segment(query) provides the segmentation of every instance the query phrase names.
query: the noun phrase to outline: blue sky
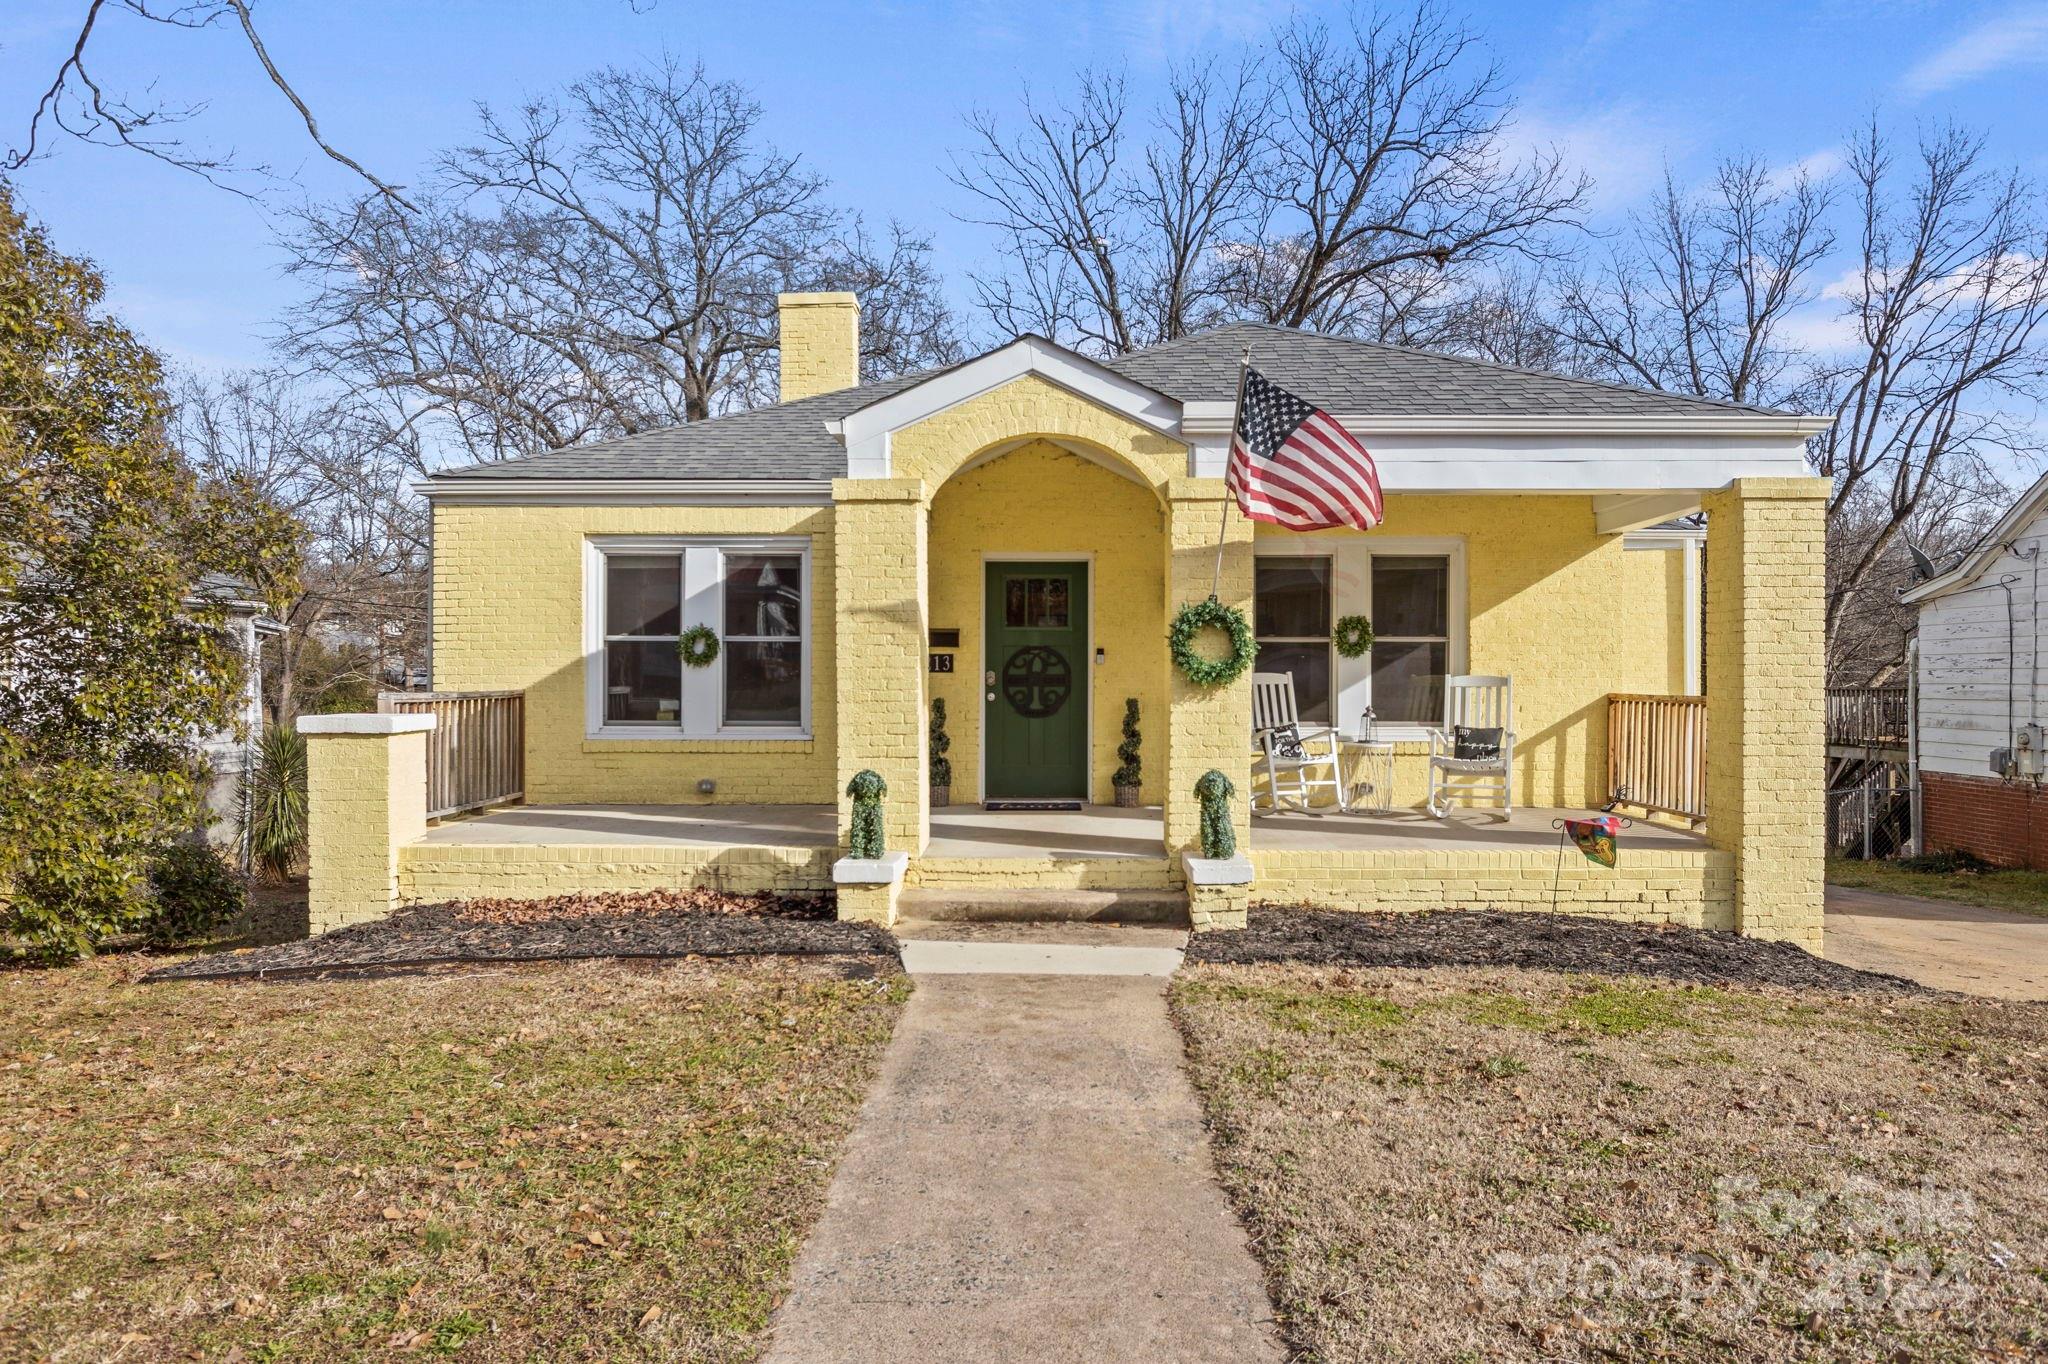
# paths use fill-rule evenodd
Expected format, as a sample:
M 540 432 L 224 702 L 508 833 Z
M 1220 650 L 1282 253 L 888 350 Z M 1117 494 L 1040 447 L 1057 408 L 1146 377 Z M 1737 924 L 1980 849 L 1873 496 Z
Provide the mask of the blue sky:
M 434 151 L 465 136 L 475 101 L 509 104 L 599 66 L 674 54 L 753 87 L 766 108 L 770 135 L 833 179 L 835 198 L 880 220 L 895 215 L 932 233 L 957 294 L 988 242 L 947 213 L 967 207 L 942 173 L 969 107 L 1013 108 L 1020 81 L 1055 91 L 1082 65 L 1124 65 L 1141 93 L 1173 60 L 1241 45 L 1294 7 L 1261 0 L 1118 0 L 1114 3 L 815 4 L 544 0 L 267 0 L 256 12 L 270 48 L 337 144 L 392 181 L 418 178 Z M 1723 149 L 1746 148 L 1784 165 L 1827 156 L 1849 127 L 1872 109 L 1903 133 L 1919 121 L 1959 119 L 1987 131 L 1996 155 L 2048 180 L 2041 87 L 2048 78 L 2048 0 L 1984 4 L 1902 0 L 1823 0 L 1810 6 L 1603 0 L 1582 4 L 1472 3 L 1464 12 L 1500 60 L 1521 107 L 1518 137 L 1559 146 L 1598 181 L 1597 210 L 1610 222 L 1642 202 L 1667 161 L 1683 176 L 1699 172 Z M 257 363 L 294 286 L 280 275 L 267 211 L 134 154 L 56 141 L 53 154 L 15 177 L 20 197 L 69 250 L 94 256 L 109 277 L 116 308 L 174 361 L 203 369 Z M 294 173 L 303 193 L 327 198 L 360 186 L 314 154 L 236 33 L 166 31 L 114 13 L 97 40 L 96 74 L 110 87 L 209 104 L 189 135 Z M 0 81 L 9 143 L 75 34 L 80 0 L 10 0 L 0 18 Z

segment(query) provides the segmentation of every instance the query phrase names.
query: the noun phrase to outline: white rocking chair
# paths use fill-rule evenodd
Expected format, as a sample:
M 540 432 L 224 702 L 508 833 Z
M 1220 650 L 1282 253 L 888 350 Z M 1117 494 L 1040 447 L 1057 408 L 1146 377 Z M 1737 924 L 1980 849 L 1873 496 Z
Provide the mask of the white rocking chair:
M 1285 798 L 1287 807 L 1307 811 L 1314 790 L 1328 790 L 1337 809 L 1344 807 L 1337 731 L 1329 727 L 1306 728 L 1300 724 L 1291 673 L 1254 673 L 1253 680 L 1254 735 L 1261 747 L 1260 767 L 1267 779 L 1267 810 L 1278 812 L 1283 806 L 1282 781 L 1285 776 L 1293 793 Z
M 1472 797 L 1498 798 L 1504 814 L 1512 814 L 1513 728 L 1512 679 L 1504 676 L 1467 675 L 1446 677 L 1445 728 L 1430 730 L 1428 810 L 1436 819 L 1446 818 L 1454 800 Z M 1498 737 L 1498 751 L 1489 755 L 1458 756 L 1459 731 L 1466 731 L 1469 753 L 1473 731 L 1492 731 L 1483 738 Z

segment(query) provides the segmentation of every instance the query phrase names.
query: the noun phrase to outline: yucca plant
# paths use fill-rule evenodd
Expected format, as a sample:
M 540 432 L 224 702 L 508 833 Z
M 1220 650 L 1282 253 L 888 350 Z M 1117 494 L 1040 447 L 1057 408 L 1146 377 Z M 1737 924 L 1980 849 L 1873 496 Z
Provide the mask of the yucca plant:
M 248 811 L 250 856 L 257 867 L 275 879 L 286 879 L 305 852 L 308 825 L 307 758 L 305 738 L 289 725 L 266 726 L 256 745 L 255 763 L 249 775 L 245 807 Z

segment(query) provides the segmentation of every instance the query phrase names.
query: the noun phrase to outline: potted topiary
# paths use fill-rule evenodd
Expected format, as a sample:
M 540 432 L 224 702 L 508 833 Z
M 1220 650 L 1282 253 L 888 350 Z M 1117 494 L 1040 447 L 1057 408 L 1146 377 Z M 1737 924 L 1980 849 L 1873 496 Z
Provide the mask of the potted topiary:
M 1139 805 L 1142 776 L 1140 753 L 1141 735 L 1138 727 L 1139 703 L 1136 698 L 1127 698 L 1125 712 L 1122 723 L 1122 741 L 1116 749 L 1120 764 L 1112 779 L 1116 806 L 1130 809 Z
M 930 790 L 930 802 L 933 807 L 949 806 L 951 773 L 950 763 L 945 755 L 950 747 L 950 738 L 946 732 L 946 707 L 943 698 L 934 698 L 931 703 L 931 717 L 929 729 L 929 753 L 928 782 Z

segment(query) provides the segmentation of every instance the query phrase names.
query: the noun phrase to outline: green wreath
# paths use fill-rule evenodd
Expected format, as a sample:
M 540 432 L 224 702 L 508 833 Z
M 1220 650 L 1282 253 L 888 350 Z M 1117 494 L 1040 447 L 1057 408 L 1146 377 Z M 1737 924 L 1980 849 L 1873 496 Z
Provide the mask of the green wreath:
M 1337 653 L 1344 658 L 1353 659 L 1363 656 L 1371 648 L 1375 638 L 1374 628 L 1368 618 L 1359 615 L 1343 616 L 1336 624 L 1332 636 Z
M 1200 687 L 1211 688 L 1229 684 L 1243 674 L 1253 663 L 1257 650 L 1252 631 L 1242 612 L 1221 602 L 1212 596 L 1204 601 L 1184 605 L 1174 619 L 1168 635 L 1172 659 L 1190 681 Z M 1232 652 L 1225 658 L 1210 658 L 1197 653 L 1193 646 L 1195 639 L 1204 629 L 1219 629 L 1228 633 Z
M 716 634 L 710 627 L 701 624 L 692 627 L 681 634 L 676 647 L 682 663 L 687 667 L 695 669 L 706 667 L 716 660 L 720 651 L 720 643 Z

